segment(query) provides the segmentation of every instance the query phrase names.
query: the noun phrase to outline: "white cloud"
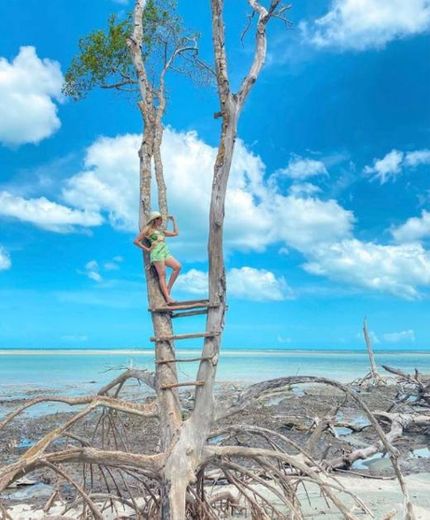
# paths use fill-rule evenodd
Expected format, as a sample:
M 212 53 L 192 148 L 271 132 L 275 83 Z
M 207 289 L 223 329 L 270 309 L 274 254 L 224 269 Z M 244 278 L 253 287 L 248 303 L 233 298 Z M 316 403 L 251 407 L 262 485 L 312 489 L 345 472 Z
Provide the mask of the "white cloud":
M 283 277 L 278 278 L 271 272 L 264 269 L 259 269 L 248 267 L 234 268 L 227 272 L 227 277 L 228 291 L 230 296 L 240 299 L 256 301 L 281 301 L 293 297 L 293 293 Z M 197 295 L 206 295 L 208 290 L 208 285 L 207 274 L 196 269 L 192 269 L 179 277 L 175 288 L 181 291 Z
M 415 342 L 415 334 L 414 330 L 410 329 L 402 331 L 382 334 L 384 335 L 383 336 L 384 341 L 391 343 L 410 342 Z
M 66 233 L 74 231 L 76 226 L 89 227 L 97 226 L 101 224 L 103 220 L 100 214 L 89 210 L 82 210 L 72 209 L 48 200 L 44 197 L 28 199 L 13 195 L 3 190 L 0 194 L 0 216 L 12 218 L 15 218 L 21 221 L 30 223 L 47 230 L 62 233 Z
M 315 196 L 316 190 L 311 183 L 300 183 L 302 188 L 284 195 L 276 182 L 277 174 L 265 179 L 265 166 L 261 159 L 246 148 L 242 141 L 238 139 L 226 199 L 225 246 L 227 254 L 233 250 L 260 252 L 272 245 L 283 252 L 294 249 L 305 256 L 305 270 L 363 289 L 389 293 L 408 298 L 419 297 L 419 287 L 430 286 L 430 265 L 429 254 L 420 244 L 398 245 L 384 245 L 371 242 L 364 243 L 354 239 L 353 230 L 355 219 L 353 213 L 344 208 L 335 200 L 322 200 Z M 21 204 L 20 218 L 57 230 L 74 225 L 99 225 L 105 217 L 116 230 L 137 231 L 138 195 L 138 150 L 140 142 L 139 135 L 123 135 L 112 138 L 100 137 L 87 150 L 83 170 L 65 182 L 62 197 L 74 210 L 43 199 L 15 199 L 15 206 Z M 166 128 L 162 151 L 171 212 L 177 216 L 181 236 L 168 241 L 173 254 L 188 261 L 206 258 L 208 219 L 213 166 L 217 150 L 202 141 L 195 132 L 179 132 Z M 37 207 L 41 202 L 62 214 L 65 210 L 69 218 L 59 224 L 51 215 L 47 222 L 32 218 L 24 203 Z M 260 292 L 266 295 L 265 289 L 285 298 L 289 290 L 282 281 L 260 271 L 256 274 L 263 284 Z M 206 281 L 201 272 L 193 270 L 186 274 L 190 278 L 187 289 L 206 294 Z M 395 152 L 402 155 L 401 163 L 422 164 L 426 157 L 423 149 L 412 152 Z M 231 289 L 239 296 L 241 275 L 247 279 L 251 287 L 251 275 L 256 273 L 241 270 L 232 278 Z M 382 161 L 373 167 L 387 176 L 395 161 Z M 110 260 L 100 264 L 104 272 L 120 261 Z M 99 270 L 93 270 L 95 278 L 102 277 Z M 68 212 L 72 212 L 75 222 L 71 222 Z M 280 292 L 274 290 L 271 280 L 279 288 Z
M 349 49 L 362 50 L 370 48 L 381 48 L 393 40 L 426 32 L 430 30 L 430 0 L 332 0 L 330 8 L 327 14 L 311 23 L 302 23 L 300 27 L 305 37 L 318 47 L 336 47 L 342 49 Z
M 78 271 L 80 274 L 84 274 L 86 276 L 90 279 L 96 282 L 101 282 L 103 279 L 100 273 L 100 268 L 97 261 L 96 260 L 92 260 L 88 262 L 87 262 L 85 266 L 84 272 Z
M 378 179 L 382 185 L 389 180 L 394 179 L 402 173 L 405 168 L 415 168 L 423 165 L 430 164 L 430 150 L 426 149 L 418 150 L 409 152 L 405 152 L 393 149 L 392 151 L 388 153 L 381 159 L 374 159 L 372 166 L 366 166 L 364 169 L 364 173 L 368 175 L 373 175 L 373 178 Z
M 430 213 L 425 210 L 423 210 L 420 217 L 413 217 L 409 219 L 402 225 L 392 230 L 392 235 L 396 241 L 402 243 L 418 241 L 430 237 Z
M 123 261 L 123 257 L 119 256 L 115 256 L 111 261 L 108 261 L 103 264 L 103 268 L 107 271 L 118 270 L 120 267 L 120 265 Z
M 422 165 L 430 164 L 430 149 L 422 149 L 424 150 L 419 150 L 407 153 L 405 157 L 405 163 L 407 166 L 416 167 Z
M 184 292 L 196 295 L 203 296 L 207 296 L 208 292 L 208 274 L 193 268 L 186 273 L 181 273 L 175 285 L 175 289 Z
M 284 242 L 288 245 L 304 253 L 308 252 L 319 245 L 336 242 L 351 236 L 354 219 L 352 212 L 346 210 L 333 200 L 324 201 L 314 198 L 302 198 L 290 196 L 272 195 L 270 197 L 271 202 L 273 223 L 276 239 Z
M 98 139 L 87 149 L 84 164 L 84 170 L 67 180 L 62 195 L 65 202 L 80 209 L 95 212 L 106 212 L 110 223 L 115 229 L 130 230 L 137 229 L 139 175 L 137 151 L 139 147 L 141 138 L 137 135 L 126 134 L 115 138 L 102 137 Z
M 249 267 L 243 267 L 239 269 L 235 268 L 231 269 L 227 275 L 228 288 L 232 296 L 241 299 L 259 301 L 281 301 L 293 297 L 292 291 L 288 286 L 284 277 L 277 278 L 272 272 L 264 269 L 257 269 Z
M 290 240 L 297 245 L 342 238 L 349 235 L 353 220 L 353 215 L 339 206 L 334 200 L 326 202 L 312 198 L 303 199 L 295 195 L 284 196 L 279 193 L 273 179 L 267 183 L 264 179 L 265 167 L 261 159 L 247 149 L 239 138 L 236 147 L 226 200 L 225 244 L 227 250 L 262 251 L 271 244 Z M 140 142 L 139 135 L 125 135 L 113 138 L 101 137 L 87 150 L 84 170 L 68 180 L 63 191 L 63 199 L 69 204 L 82 209 L 106 213 L 111 225 L 117 229 L 137 231 L 138 195 L 138 161 L 137 152 Z M 177 132 L 168 127 L 165 132 L 162 150 L 166 181 L 168 188 L 170 211 L 179 217 L 180 236 L 172 242 L 172 251 L 187 255 L 188 259 L 205 257 L 213 166 L 216 155 L 216 149 L 202 141 L 195 132 Z M 303 209 L 308 215 L 300 214 Z
M 46 59 L 41 60 L 37 55 L 34 47 L 21 47 L 18 55 L 10 62 L 4 58 L 0 58 L 0 142 L 9 145 L 20 145 L 26 143 L 36 143 L 50 136 L 60 128 L 61 124 L 57 114 L 57 106 L 54 101 L 60 101 L 63 78 L 59 63 Z
M 7 270 L 12 266 L 11 262 L 10 257 L 7 251 L 4 247 L 0 245 L 0 271 L 3 270 Z
M 115 256 L 111 260 L 100 263 L 94 259 L 87 262 L 84 267 L 84 270 L 77 270 L 78 273 L 83 275 L 96 282 L 102 282 L 104 279 L 102 274 L 107 272 L 116 271 L 120 269 L 120 265 L 123 261 L 123 257 L 119 256 Z
M 87 273 L 86 273 L 89 279 L 90 279 L 97 282 L 101 282 L 103 279 L 101 275 L 96 271 L 87 271 Z
M 324 175 L 328 174 L 325 164 L 321 161 L 316 160 L 307 158 L 303 158 L 299 156 L 294 156 L 289 162 L 288 166 L 277 171 L 274 175 L 284 175 L 291 179 L 296 180 L 303 180 L 313 176 Z
M 366 166 L 364 170 L 365 174 L 373 175 L 374 173 L 374 178 L 380 179 L 379 180 L 382 185 L 387 182 L 390 178 L 394 178 L 401 173 L 401 168 L 404 157 L 404 153 L 397 150 L 393 150 L 381 159 L 375 159 L 372 166 Z
M 309 260 L 304 266 L 305 270 L 312 274 L 324 276 L 354 286 L 380 292 L 387 292 L 405 298 L 412 299 L 420 297 L 417 287 L 430 286 L 430 254 L 419 243 L 398 245 L 381 245 L 370 242 L 365 243 L 355 239 L 324 245 L 317 247 L 308 256 Z

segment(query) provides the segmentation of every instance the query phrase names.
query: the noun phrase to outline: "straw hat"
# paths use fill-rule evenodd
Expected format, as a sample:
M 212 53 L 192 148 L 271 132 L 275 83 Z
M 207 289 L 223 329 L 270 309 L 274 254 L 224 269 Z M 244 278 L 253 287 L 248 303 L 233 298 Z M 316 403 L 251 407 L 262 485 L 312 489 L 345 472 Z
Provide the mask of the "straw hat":
M 147 220 L 147 224 L 149 224 L 156 219 L 162 217 L 160 212 L 156 211 L 152 211 L 149 216 L 149 219 Z

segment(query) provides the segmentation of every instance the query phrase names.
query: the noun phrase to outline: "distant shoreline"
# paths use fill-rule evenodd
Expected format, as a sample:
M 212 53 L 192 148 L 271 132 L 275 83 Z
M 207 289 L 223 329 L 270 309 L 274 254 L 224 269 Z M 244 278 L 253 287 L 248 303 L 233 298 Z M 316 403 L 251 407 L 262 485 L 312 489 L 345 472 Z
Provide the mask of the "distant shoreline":
M 43 355 L 56 354 L 67 355 L 90 354 L 151 354 L 155 351 L 153 349 L 134 347 L 124 348 L 22 348 L 0 348 L 0 355 L 9 355 L 13 354 L 18 355 Z M 326 348 L 322 349 L 310 348 L 290 349 L 251 347 L 237 348 L 225 347 L 221 350 L 223 354 L 268 354 L 272 355 L 277 354 L 303 354 L 310 353 L 333 354 L 341 353 L 344 354 L 358 354 L 367 355 L 367 351 L 361 348 L 339 349 L 335 348 L 331 349 Z M 430 348 L 426 349 L 394 349 L 374 349 L 375 354 L 419 354 L 430 355 Z M 202 347 L 188 347 L 185 349 L 177 349 L 184 353 L 200 351 Z

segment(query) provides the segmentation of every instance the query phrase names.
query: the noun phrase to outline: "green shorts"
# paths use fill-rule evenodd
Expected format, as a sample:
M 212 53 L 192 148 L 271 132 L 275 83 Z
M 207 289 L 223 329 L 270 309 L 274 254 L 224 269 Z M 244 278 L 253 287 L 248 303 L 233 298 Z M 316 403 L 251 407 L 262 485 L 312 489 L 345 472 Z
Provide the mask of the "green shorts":
M 168 258 L 172 256 L 169 251 L 167 246 L 165 242 L 161 242 L 151 251 L 150 256 L 150 262 L 152 263 L 161 261 L 165 261 Z

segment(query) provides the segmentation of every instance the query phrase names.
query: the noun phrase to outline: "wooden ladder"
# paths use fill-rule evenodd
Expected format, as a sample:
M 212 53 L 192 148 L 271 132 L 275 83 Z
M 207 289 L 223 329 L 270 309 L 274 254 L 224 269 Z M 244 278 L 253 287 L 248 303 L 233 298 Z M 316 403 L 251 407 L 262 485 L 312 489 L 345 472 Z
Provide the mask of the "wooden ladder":
M 210 302 L 206 299 L 202 300 L 193 300 L 179 301 L 172 304 L 166 304 L 162 306 L 147 309 L 153 313 L 162 313 L 169 314 L 172 319 L 207 314 L 209 309 L 219 306 L 219 304 Z M 175 334 L 163 336 L 152 336 L 149 341 L 156 343 L 165 341 L 169 342 L 172 341 L 188 339 L 214 337 L 220 335 L 220 331 L 212 331 L 208 332 L 203 332 L 180 334 Z M 203 356 L 192 358 L 170 359 L 156 361 L 158 365 L 173 363 L 208 361 L 212 360 L 212 356 Z M 187 381 L 184 382 L 161 386 L 161 390 L 169 390 L 175 388 L 189 386 L 203 386 L 205 381 Z

